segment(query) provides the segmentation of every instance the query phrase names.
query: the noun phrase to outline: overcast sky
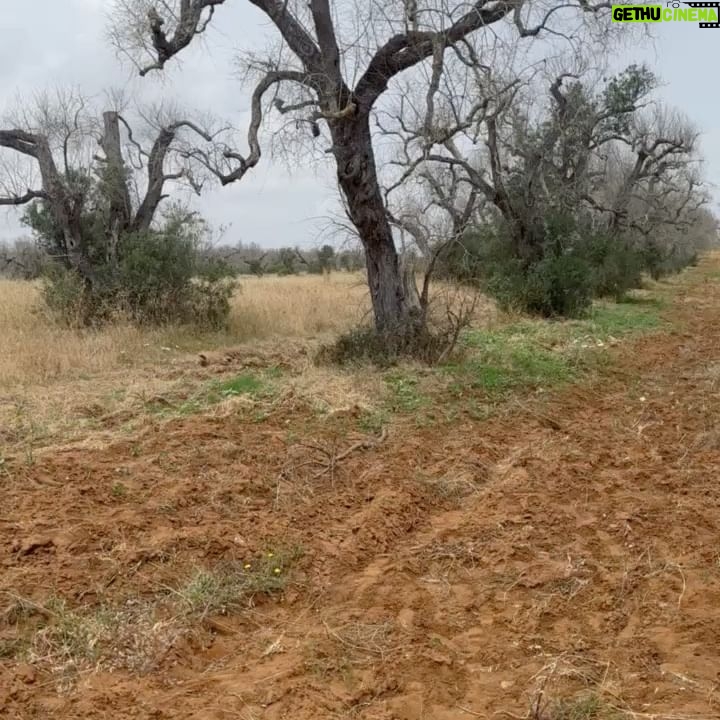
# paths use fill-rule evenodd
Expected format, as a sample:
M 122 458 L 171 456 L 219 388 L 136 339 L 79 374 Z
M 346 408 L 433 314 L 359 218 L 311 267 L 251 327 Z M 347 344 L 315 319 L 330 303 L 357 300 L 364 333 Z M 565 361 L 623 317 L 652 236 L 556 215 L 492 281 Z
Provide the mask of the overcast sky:
M 109 87 L 127 87 L 148 97 L 177 97 L 186 107 L 209 110 L 240 125 L 248 106 L 247 93 L 233 76 L 233 49 L 250 42 L 261 46 L 271 31 L 260 12 L 243 0 L 230 0 L 217 12 L 215 27 L 204 46 L 193 48 L 161 78 L 140 80 L 118 60 L 106 39 L 107 15 L 111 0 L 25 0 L 14 3 L 4 2 L 0 22 L 0 115 L 4 114 L 18 96 L 27 97 L 36 91 L 57 86 L 77 86 L 89 95 L 98 94 Z M 240 240 L 271 246 L 297 244 L 307 247 L 317 244 L 321 229 L 328 223 L 321 219 L 337 210 L 336 192 L 330 166 L 289 171 L 285 164 L 267 158 L 240 183 L 206 192 L 198 205 L 213 226 L 230 226 L 223 240 L 230 243 Z M 647 61 L 665 82 L 659 93 L 666 103 L 684 111 L 701 131 L 707 179 L 714 184 L 714 200 L 720 200 L 720 87 L 716 78 L 720 61 L 720 29 L 699 29 L 695 23 L 659 23 L 654 45 L 626 50 L 619 64 Z M 16 211 L 0 211 L 0 239 L 22 235 Z

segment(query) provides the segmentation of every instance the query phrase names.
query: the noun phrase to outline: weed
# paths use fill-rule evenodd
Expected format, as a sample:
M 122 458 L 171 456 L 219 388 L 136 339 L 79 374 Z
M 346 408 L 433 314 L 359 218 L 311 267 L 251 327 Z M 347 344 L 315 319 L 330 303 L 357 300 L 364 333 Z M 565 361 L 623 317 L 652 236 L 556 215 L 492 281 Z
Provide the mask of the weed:
M 0 660 L 5 659 L 11 660 L 21 657 L 28 648 L 21 638 L 10 638 L 8 639 L 0 639 Z
M 214 394 L 218 395 L 222 398 L 233 397 L 241 395 L 256 395 L 263 389 L 263 382 L 252 374 L 243 374 L 230 379 L 218 382 L 212 385 L 207 399 L 212 399 Z
M 181 416 L 185 417 L 200 413 L 230 398 L 245 396 L 257 399 L 271 396 L 273 387 L 266 382 L 267 377 L 275 377 L 275 372 L 271 371 L 262 377 L 249 373 L 245 373 L 228 379 L 216 380 L 202 386 L 192 394 L 188 394 L 184 397 L 176 398 L 164 396 L 158 396 L 147 402 L 146 406 L 150 412 L 165 417 Z
M 40 631 L 36 637 L 36 649 L 45 648 L 67 658 L 72 658 L 74 662 L 85 660 L 92 661 L 96 659 L 99 651 L 100 638 L 109 630 L 108 619 L 101 611 L 93 615 L 85 616 L 68 608 L 66 601 L 54 598 L 49 601 L 46 606 L 52 617 L 53 621 Z
M 360 415 L 357 421 L 358 426 L 363 432 L 377 434 L 381 432 L 388 422 L 388 414 L 385 410 L 377 409 L 375 410 L 366 410 Z
M 197 569 L 183 586 L 174 592 L 183 602 L 187 614 L 194 615 L 225 614 L 251 602 L 257 596 L 273 594 L 283 590 L 287 582 L 288 568 L 302 553 L 297 549 L 265 552 L 253 561 L 245 563 L 230 563 L 212 570 L 204 569 Z
M 159 620 L 156 606 L 138 601 L 129 601 L 121 606 L 71 609 L 63 599 L 51 598 L 44 607 L 38 606 L 47 622 L 31 636 L 26 645 L 23 640 L 18 640 L 18 649 L 30 663 L 42 663 L 66 683 L 71 683 L 77 672 L 87 668 L 124 669 L 141 672 L 147 672 L 184 631 L 172 620 Z
M 417 479 L 423 485 L 431 492 L 442 500 L 458 502 L 477 491 L 481 484 L 473 474 L 465 472 L 449 472 L 440 477 L 436 477 L 423 475 L 419 475 Z
M 114 497 L 121 498 L 127 496 L 127 488 L 124 484 L 120 482 L 116 482 L 112 487 L 112 494 Z
M 419 382 L 417 378 L 407 374 L 402 374 L 396 373 L 386 376 L 385 382 L 390 392 L 390 397 L 388 403 L 391 410 L 395 412 L 413 412 L 428 404 L 429 400 L 418 391 Z
M 532 720 L 620 720 L 623 715 L 614 708 L 608 706 L 597 694 L 593 693 L 573 699 L 567 699 L 545 705 L 537 705 L 532 715 Z

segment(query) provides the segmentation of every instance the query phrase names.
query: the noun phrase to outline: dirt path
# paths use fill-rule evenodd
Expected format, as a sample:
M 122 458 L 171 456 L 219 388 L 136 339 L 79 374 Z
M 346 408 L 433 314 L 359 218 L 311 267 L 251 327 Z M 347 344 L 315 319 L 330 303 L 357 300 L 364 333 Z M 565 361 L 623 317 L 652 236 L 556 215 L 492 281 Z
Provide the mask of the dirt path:
M 43 603 L 51 593 L 88 606 L 153 595 L 195 566 L 245 558 L 280 542 L 305 548 L 284 594 L 242 612 L 199 622 L 197 631 L 165 648 L 144 671 L 82 672 L 70 691 L 57 692 L 56 679 L 34 667 L 0 660 L 0 716 L 11 718 L 88 718 L 305 719 L 350 717 L 389 720 L 526 717 L 530 707 L 553 699 L 595 696 L 604 714 L 614 707 L 657 718 L 718 718 L 720 712 L 720 304 L 719 258 L 683 277 L 669 313 L 677 329 L 620 347 L 600 382 L 573 387 L 484 423 L 463 419 L 425 429 L 395 426 L 384 443 L 348 455 L 332 473 L 320 474 L 306 441 L 349 447 L 354 439 L 340 418 L 330 429 L 305 408 L 280 408 L 260 425 L 238 417 L 195 417 L 167 424 L 143 437 L 121 441 L 103 450 L 67 450 L 43 457 L 23 474 L 6 480 L 0 518 L 0 590 Z M 573 720 L 592 720 L 594 699 Z M 17 627 L 5 616 L 0 642 Z M 127 498 L 112 495 L 120 478 Z

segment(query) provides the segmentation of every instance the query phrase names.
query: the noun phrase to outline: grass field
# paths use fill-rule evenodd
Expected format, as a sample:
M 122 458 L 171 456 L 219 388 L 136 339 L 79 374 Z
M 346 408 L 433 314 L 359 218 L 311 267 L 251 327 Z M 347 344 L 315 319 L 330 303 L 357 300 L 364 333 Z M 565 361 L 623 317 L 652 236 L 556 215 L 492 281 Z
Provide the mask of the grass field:
M 228 333 L 201 335 L 194 330 L 179 328 L 158 331 L 137 329 L 127 325 L 116 325 L 97 331 L 76 332 L 57 327 L 42 311 L 39 284 L 17 281 L 0 280 L 0 336 L 3 342 L 0 357 L 0 390 L 13 386 L 83 376 L 160 361 L 168 355 L 259 340 L 278 338 L 310 338 L 340 332 L 361 321 L 368 311 L 367 291 L 361 275 L 335 273 L 330 276 L 255 277 L 243 278 L 234 297 Z
M 121 325 L 84 333 L 57 328 L 38 311 L 38 287 L 0 281 L 0 548 L 0 716 L 16 718 L 181 718 L 423 720 L 508 716 L 532 720 L 707 720 L 718 716 L 720 525 L 714 473 L 720 463 L 720 438 L 715 421 L 720 409 L 718 256 L 710 256 L 698 267 L 635 294 L 625 303 L 598 302 L 585 320 L 554 322 L 504 315 L 484 300 L 451 359 L 432 369 L 408 361 L 387 369 L 319 366 L 312 361 L 317 345 L 357 323 L 367 312 L 366 293 L 359 276 L 254 278 L 242 281 L 227 333 L 199 335 L 188 328 L 140 330 Z

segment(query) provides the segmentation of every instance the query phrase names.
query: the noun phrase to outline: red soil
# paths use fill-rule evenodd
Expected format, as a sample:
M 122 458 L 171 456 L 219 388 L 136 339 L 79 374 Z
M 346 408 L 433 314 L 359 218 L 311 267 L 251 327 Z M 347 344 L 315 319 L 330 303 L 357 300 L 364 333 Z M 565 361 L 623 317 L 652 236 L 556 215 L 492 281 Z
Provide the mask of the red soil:
M 0 481 L 0 590 L 41 603 L 54 594 L 82 606 L 153 595 L 193 567 L 243 559 L 280 543 L 305 548 L 286 591 L 245 611 L 203 622 L 196 633 L 175 643 L 147 672 L 82 672 L 71 690 L 60 692 L 45 668 L 0 659 L 0 718 L 85 718 L 308 719 L 349 717 L 406 720 L 525 716 L 540 691 L 550 699 L 595 690 L 608 704 L 653 716 L 720 717 L 720 290 L 699 273 L 674 298 L 672 332 L 645 337 L 613 350 L 611 369 L 596 383 L 575 386 L 481 423 L 467 418 L 428 428 L 396 423 L 383 443 L 348 454 L 330 475 L 310 461 L 319 455 L 302 443 L 338 444 L 338 453 L 356 441 L 351 417 L 322 422 L 308 410 L 278 408 L 268 419 L 193 417 L 159 425 L 142 437 L 121 440 L 101 450 L 67 449 L 44 453 L 33 466 Z M 108 490 L 120 479 L 129 493 L 118 499 Z M 10 637 L 16 626 L 0 621 L 0 639 Z

